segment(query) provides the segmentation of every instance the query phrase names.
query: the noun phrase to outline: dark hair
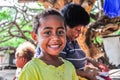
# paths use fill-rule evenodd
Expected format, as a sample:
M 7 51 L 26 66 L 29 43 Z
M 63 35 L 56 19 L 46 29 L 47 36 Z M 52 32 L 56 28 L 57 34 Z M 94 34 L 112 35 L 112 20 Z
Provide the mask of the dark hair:
M 40 20 L 42 18 L 52 15 L 56 15 L 62 19 L 64 23 L 64 19 L 62 15 L 61 16 L 61 12 L 60 14 L 57 10 L 53 9 L 46 9 L 34 17 L 33 24 L 33 30 L 36 35 L 37 33 L 38 27 L 39 27 L 41 23 Z
M 89 15 L 85 10 L 85 9 L 78 4 L 76 4 L 70 3 L 72 4 L 67 4 L 61 11 L 61 12 L 65 19 L 66 24 L 71 28 L 75 28 L 73 27 L 80 25 L 84 25 L 84 26 L 88 24 L 90 22 L 90 18 Z

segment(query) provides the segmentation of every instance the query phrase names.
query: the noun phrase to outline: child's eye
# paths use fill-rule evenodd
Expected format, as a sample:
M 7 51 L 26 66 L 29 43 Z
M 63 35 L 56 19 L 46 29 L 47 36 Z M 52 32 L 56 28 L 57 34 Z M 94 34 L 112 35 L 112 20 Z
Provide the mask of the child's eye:
M 49 31 L 48 31 L 43 34 L 49 35 L 52 33 Z
M 58 30 L 57 35 L 64 35 L 66 33 L 63 31 L 59 31 Z

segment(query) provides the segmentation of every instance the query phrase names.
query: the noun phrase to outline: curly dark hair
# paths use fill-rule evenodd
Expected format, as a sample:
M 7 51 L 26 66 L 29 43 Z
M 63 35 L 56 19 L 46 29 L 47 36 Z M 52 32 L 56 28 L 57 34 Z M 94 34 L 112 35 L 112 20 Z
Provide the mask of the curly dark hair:
M 42 18 L 44 18 L 51 15 L 55 15 L 59 17 L 59 18 L 63 20 L 64 23 L 64 19 L 60 12 L 54 9 L 45 9 L 45 10 L 35 16 L 33 20 L 33 30 L 35 34 L 37 34 L 38 26 L 39 28 L 41 23 L 40 20 Z
M 84 25 L 84 26 L 88 24 L 90 22 L 90 18 L 89 15 L 85 10 L 85 9 L 78 4 L 77 4 L 69 3 L 71 4 L 67 4 L 61 11 L 61 12 L 65 19 L 66 23 L 70 28 L 74 28 L 76 26 L 80 25 Z

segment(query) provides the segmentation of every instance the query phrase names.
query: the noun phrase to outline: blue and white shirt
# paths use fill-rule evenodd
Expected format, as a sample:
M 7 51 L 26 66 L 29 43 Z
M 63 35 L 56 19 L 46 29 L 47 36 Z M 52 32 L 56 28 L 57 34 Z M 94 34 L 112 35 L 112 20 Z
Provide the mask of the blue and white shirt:
M 71 62 L 75 67 L 75 68 L 80 70 L 84 69 L 85 66 L 87 62 L 87 59 L 85 53 L 84 54 L 83 49 L 82 51 L 77 41 L 76 40 L 72 42 L 68 40 L 67 41 L 66 45 L 64 49 L 60 54 L 61 57 Z

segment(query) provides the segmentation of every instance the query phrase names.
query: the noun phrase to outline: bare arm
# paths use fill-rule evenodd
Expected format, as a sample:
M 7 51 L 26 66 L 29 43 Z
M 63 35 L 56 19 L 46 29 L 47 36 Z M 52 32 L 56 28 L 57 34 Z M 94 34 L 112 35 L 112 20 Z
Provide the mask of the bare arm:
M 92 59 L 88 58 L 87 57 L 87 61 L 91 63 L 91 64 L 101 70 L 101 68 L 99 66 L 100 63 Z
M 100 71 L 109 71 L 109 67 L 108 69 L 107 65 L 101 63 L 89 58 L 87 58 L 87 61 L 93 64 L 93 66 L 97 67 Z
M 98 74 L 99 73 L 87 71 L 81 71 L 77 69 L 76 71 L 78 76 L 84 77 L 91 80 L 97 80 L 96 77 Z

